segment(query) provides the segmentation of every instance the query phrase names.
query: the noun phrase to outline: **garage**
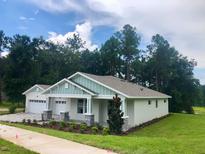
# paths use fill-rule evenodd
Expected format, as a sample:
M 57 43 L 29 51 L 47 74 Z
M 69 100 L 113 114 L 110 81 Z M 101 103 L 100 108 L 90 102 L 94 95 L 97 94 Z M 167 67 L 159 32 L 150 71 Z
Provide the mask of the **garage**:
M 23 93 L 24 96 L 25 94 L 26 100 L 26 105 L 25 112 L 28 113 L 43 113 L 43 111 L 47 109 L 47 106 L 46 99 L 45 95 L 40 94 L 46 89 L 50 86 L 48 85 L 43 85 L 37 84 L 35 85 Z
M 52 102 L 53 107 L 52 105 L 53 113 L 53 114 L 57 115 L 61 114 L 59 113 L 62 112 L 69 111 L 70 99 L 62 98 L 55 98 L 57 99 L 54 98 Z
M 28 107 L 27 112 L 30 113 L 42 113 L 46 108 L 46 100 L 38 100 L 30 99 L 28 103 Z

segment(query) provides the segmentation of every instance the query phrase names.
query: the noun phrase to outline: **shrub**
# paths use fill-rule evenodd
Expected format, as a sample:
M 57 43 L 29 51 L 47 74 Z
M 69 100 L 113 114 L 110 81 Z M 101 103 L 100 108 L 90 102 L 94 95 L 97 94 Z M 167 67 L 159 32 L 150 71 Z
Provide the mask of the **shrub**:
M 54 126 L 58 123 L 57 122 L 53 120 L 51 120 L 50 122 L 49 120 L 49 125 Z
M 60 128 L 65 128 L 66 126 L 66 122 L 62 121 L 60 123 Z
M 31 120 L 29 119 L 27 119 L 27 123 L 30 124 L 31 124 Z
M 87 125 L 85 123 L 81 123 L 83 124 L 80 124 L 80 131 L 83 132 L 87 129 Z
M 16 106 L 15 105 L 11 105 L 9 108 L 9 113 L 12 113 L 10 114 L 15 113 L 16 109 Z
M 25 124 L 26 123 L 26 119 L 23 119 L 22 122 L 23 123 Z
M 110 132 L 109 128 L 105 127 L 104 126 L 102 133 L 104 135 L 108 135 Z
M 98 127 L 95 127 L 95 126 L 91 128 L 93 134 L 97 134 L 99 130 L 98 131 Z
M 35 119 L 33 119 L 33 124 L 37 124 L 37 120 Z
M 76 129 L 77 128 L 77 124 L 75 122 L 71 122 L 69 125 L 69 128 L 72 129 Z
M 97 130 L 102 130 L 103 128 L 103 126 L 98 123 L 96 123 L 93 125 L 99 129 Z

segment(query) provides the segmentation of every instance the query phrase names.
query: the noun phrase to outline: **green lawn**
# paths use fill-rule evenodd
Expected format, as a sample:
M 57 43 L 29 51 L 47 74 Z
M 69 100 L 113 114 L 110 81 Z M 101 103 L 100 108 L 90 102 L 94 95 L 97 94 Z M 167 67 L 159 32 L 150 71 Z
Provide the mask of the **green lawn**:
M 173 154 L 194 154 L 201 153 L 199 154 L 205 153 L 205 114 L 194 115 L 184 114 L 174 114 L 156 123 L 151 125 L 132 133 L 127 136 L 114 136 L 110 135 L 106 136 L 96 135 L 92 135 L 78 134 L 53 130 L 51 129 L 39 128 L 17 124 L 9 124 L 11 125 L 22 128 L 42 133 L 58 137 L 75 141 L 86 144 L 91 145 L 102 148 L 109 149 L 113 150 L 117 152 L 129 154 Z
M 22 102 L 18 103 L 14 103 L 6 101 L 4 101 L 0 103 L 0 108 L 9 108 L 11 105 L 15 104 L 18 108 L 24 108 L 24 104 Z
M 9 109 L 5 108 L 0 108 L 0 115 L 10 114 L 9 113 Z M 15 112 L 15 113 L 19 113 L 24 111 L 24 108 L 17 108 Z M 2 111 L 2 109 L 3 109 L 3 110 Z
M 34 152 L 32 152 L 21 147 L 17 146 L 14 144 L 10 142 L 4 140 L 0 138 L 0 154 L 38 154 Z
M 193 107 L 196 114 L 205 114 L 205 107 Z
M 10 102 L 2 102 L 0 105 L 0 115 L 9 114 L 9 107 L 14 104 Z M 24 110 L 23 104 L 21 103 L 16 103 L 17 109 L 16 108 L 16 113 L 23 112 Z

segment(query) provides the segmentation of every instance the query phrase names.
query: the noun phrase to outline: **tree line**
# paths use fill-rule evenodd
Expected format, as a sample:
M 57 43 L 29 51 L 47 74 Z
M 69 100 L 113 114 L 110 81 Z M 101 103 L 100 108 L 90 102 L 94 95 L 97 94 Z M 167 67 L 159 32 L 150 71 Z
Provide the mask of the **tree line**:
M 93 51 L 84 48 L 84 44 L 85 44 L 77 34 L 74 34 L 73 38 L 69 38 L 65 44 L 61 45 L 57 45 L 47 41 L 41 37 L 39 38 L 31 38 L 25 35 L 15 35 L 12 37 L 5 36 L 4 32 L 0 30 L 0 51 L 8 50 L 10 53 L 5 57 L 0 57 L 0 92 L 4 91 L 11 101 L 16 102 L 25 100 L 21 93 L 36 83 L 47 84 L 52 84 L 78 71 L 90 73 L 98 75 L 112 75 L 150 88 L 167 94 L 173 96 L 170 100 L 170 111 L 175 112 L 180 112 L 184 111 L 188 113 L 193 113 L 192 105 L 205 105 L 205 86 L 201 86 L 199 80 L 194 77 L 193 70 L 196 65 L 196 61 L 189 59 L 181 54 L 162 36 L 158 34 L 153 36 L 148 46 L 143 50 L 139 48 L 141 41 L 141 37 L 135 28 L 130 25 L 125 25 L 122 29 L 116 32 L 99 48 Z M 1 92 L 0 94 L 0 103 L 1 101 Z

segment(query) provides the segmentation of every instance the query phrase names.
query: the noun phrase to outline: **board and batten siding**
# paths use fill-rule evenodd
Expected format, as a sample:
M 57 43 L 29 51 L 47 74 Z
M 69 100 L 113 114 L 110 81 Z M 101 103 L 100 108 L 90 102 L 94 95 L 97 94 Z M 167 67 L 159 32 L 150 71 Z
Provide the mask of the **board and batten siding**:
M 114 95 L 117 93 L 113 91 L 101 85 L 100 85 L 93 81 L 82 76 L 78 75 L 72 78 L 71 79 L 71 80 L 80 85 L 87 88 L 96 93 L 100 95 Z
M 65 81 L 61 83 L 50 89 L 51 90 L 46 93 L 55 94 L 87 94 L 86 92 L 79 88 Z M 66 88 L 65 84 L 68 84 L 68 87 Z
M 131 127 L 140 125 L 141 124 L 152 120 L 169 114 L 168 107 L 168 99 L 157 99 L 158 101 L 158 107 L 156 107 L 156 99 L 149 99 L 151 100 L 151 104 L 148 103 L 148 99 L 140 99 L 138 100 L 133 100 L 133 103 L 128 103 L 128 115 L 130 119 L 128 120 L 131 120 L 127 123 L 129 123 Z M 134 118 L 130 117 L 133 116 Z M 166 102 L 163 101 L 166 100 Z

